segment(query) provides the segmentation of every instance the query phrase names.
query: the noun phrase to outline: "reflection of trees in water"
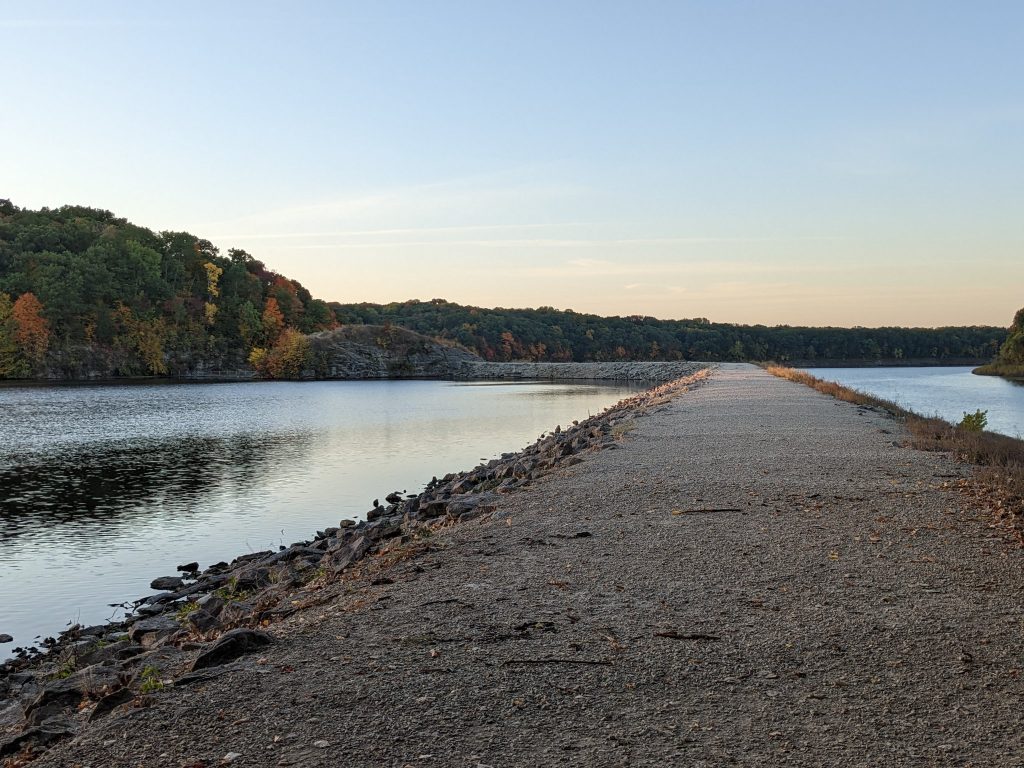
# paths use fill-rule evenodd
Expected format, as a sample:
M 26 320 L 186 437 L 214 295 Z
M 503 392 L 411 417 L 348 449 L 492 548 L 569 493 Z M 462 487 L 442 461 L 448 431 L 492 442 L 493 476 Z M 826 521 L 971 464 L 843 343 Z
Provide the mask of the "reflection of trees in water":
M 259 484 L 274 467 L 303 461 L 312 446 L 313 436 L 306 434 L 240 436 L 227 438 L 181 438 L 163 441 L 132 440 L 114 445 L 93 446 L 41 456 L 7 457 L 0 467 L 0 541 L 10 540 L 43 527 L 74 523 L 74 535 L 89 535 L 91 528 L 97 532 L 113 523 L 120 525 L 152 516 L 185 515 L 205 511 L 202 498 L 212 493 L 246 491 Z

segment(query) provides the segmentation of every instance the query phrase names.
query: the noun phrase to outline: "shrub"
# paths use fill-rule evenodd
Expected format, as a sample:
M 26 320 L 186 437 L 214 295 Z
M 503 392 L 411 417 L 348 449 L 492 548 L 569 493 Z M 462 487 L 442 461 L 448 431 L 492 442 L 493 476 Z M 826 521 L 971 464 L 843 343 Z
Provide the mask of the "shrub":
M 975 432 L 980 432 L 985 430 L 987 426 L 987 410 L 978 410 L 971 414 L 964 412 L 959 427 L 968 431 Z

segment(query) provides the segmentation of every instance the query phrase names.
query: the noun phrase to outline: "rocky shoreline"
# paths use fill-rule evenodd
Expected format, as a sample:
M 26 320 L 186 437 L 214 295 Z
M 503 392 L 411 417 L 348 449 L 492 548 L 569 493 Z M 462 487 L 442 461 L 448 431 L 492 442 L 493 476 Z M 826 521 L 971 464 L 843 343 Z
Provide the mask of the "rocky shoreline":
M 616 362 L 499 362 L 467 361 L 452 367 L 450 375 L 454 378 L 488 380 L 541 380 L 564 381 L 607 380 L 653 382 L 669 381 L 691 375 L 696 364 L 691 362 L 620 361 Z
M 422 493 L 404 496 L 395 491 L 375 502 L 363 521 L 347 520 L 281 550 L 252 553 L 199 570 L 198 562 L 180 565 L 180 575 L 155 578 L 151 587 L 160 592 L 137 601 L 133 615 L 120 622 L 88 627 L 76 626 L 45 642 L 43 649 L 16 649 L 18 656 L 0 665 L 0 756 L 6 766 L 19 766 L 121 707 L 146 707 L 147 697 L 168 685 L 185 686 L 208 679 L 209 670 L 275 641 L 264 629 L 316 602 L 316 591 L 339 578 L 369 555 L 400 560 L 429 545 L 430 536 L 438 528 L 493 513 L 500 497 L 524 487 L 554 470 L 582 462 L 581 454 L 615 448 L 634 420 L 707 377 L 711 368 L 697 363 L 601 364 L 600 375 L 570 376 L 556 364 L 509 364 L 504 378 L 604 378 L 629 378 L 652 381 L 675 379 L 622 401 L 600 414 L 544 435 L 531 446 L 467 471 L 433 479 Z

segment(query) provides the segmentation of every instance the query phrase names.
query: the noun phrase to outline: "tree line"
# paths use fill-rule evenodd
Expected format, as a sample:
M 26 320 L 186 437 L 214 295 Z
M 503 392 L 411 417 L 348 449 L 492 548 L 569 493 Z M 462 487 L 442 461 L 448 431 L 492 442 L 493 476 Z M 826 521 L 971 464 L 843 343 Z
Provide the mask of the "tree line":
M 1006 329 L 986 326 L 931 328 L 849 328 L 743 325 L 711 322 L 705 318 L 663 320 L 641 315 L 605 317 L 546 307 L 535 309 L 478 308 L 437 299 L 386 304 L 330 304 L 341 323 L 392 324 L 428 335 L 458 342 L 485 359 L 499 361 L 521 359 L 544 361 L 685 360 L 731 361 L 766 360 L 802 364 L 829 362 L 869 363 L 882 362 L 980 362 L 991 358 L 1006 337 Z
M 310 333 L 347 324 L 396 326 L 460 344 L 487 360 L 588 361 L 633 360 L 773 360 L 792 363 L 908 361 L 963 362 L 991 360 L 1005 340 L 1011 353 L 1023 345 L 1019 312 L 1012 344 L 1003 328 L 990 327 L 906 328 L 820 328 L 713 323 L 705 318 L 662 320 L 646 316 L 604 317 L 545 307 L 534 309 L 483 309 L 438 299 L 387 304 L 329 304 L 313 297 L 301 284 L 270 269 L 244 250 L 230 249 L 223 255 L 211 242 L 186 232 L 154 232 L 99 209 L 77 206 L 29 210 L 0 199 L 0 378 L 167 375 L 186 376 L 255 370 L 268 377 L 294 377 L 311 365 Z
M 998 375 L 1018 379 L 1024 379 L 1024 308 L 1020 308 L 1015 314 L 1006 339 L 999 349 L 998 355 L 991 363 L 976 369 L 976 373 L 991 375 Z
M 25 210 L 0 199 L 0 377 L 15 378 L 50 375 L 64 377 L 159 375 L 184 376 L 200 370 L 236 370 L 252 366 L 268 375 L 287 376 L 301 371 L 309 355 L 308 333 L 337 326 L 333 310 L 297 282 L 280 275 L 243 250 L 233 248 L 223 255 L 209 241 L 185 232 L 153 232 L 103 210 L 77 206 Z

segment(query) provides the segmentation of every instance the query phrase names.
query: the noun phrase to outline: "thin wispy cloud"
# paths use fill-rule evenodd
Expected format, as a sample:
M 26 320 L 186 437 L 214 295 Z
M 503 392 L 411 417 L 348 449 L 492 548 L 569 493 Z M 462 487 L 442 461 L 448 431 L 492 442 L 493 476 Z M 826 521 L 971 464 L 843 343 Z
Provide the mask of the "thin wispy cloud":
M 547 229 L 592 226 L 590 222 L 561 222 L 557 223 L 524 223 L 463 225 L 431 227 L 415 227 L 307 232 L 253 233 L 215 234 L 214 239 L 262 240 L 336 238 L 390 236 L 403 234 L 420 235 L 427 233 L 437 233 L 441 234 L 462 232 Z
M 842 239 L 829 237 L 789 238 L 745 238 L 709 237 L 573 239 L 569 238 L 509 238 L 465 239 L 440 238 L 428 240 L 410 240 L 355 242 L 336 242 L 312 244 L 289 244 L 266 247 L 298 250 L 309 249 L 313 250 L 420 247 L 443 245 L 448 246 L 488 248 L 566 248 L 570 249 L 622 247 L 651 247 L 681 245 L 731 244 L 768 244 L 810 242 L 834 242 Z M 293 233 L 250 235 L 223 235 L 213 239 L 241 241 L 264 240 L 309 239 L 319 237 L 350 237 L 388 233 L 385 229 L 371 232 L 325 233 Z M 390 234 L 417 234 L 502 229 L 554 228 L 586 225 L 576 224 L 546 224 L 541 225 L 473 226 L 441 228 L 409 228 L 391 230 Z M 571 267 L 603 269 L 609 262 L 589 259 L 575 259 L 566 263 Z
M 212 229 L 237 233 L 238 237 L 266 237 L 314 236 L 317 230 L 339 234 L 331 236 L 363 236 L 371 233 L 467 231 L 471 228 L 496 226 L 472 221 L 488 218 L 493 220 L 495 211 L 527 208 L 543 212 L 555 220 L 559 218 L 554 212 L 564 201 L 576 199 L 586 193 L 587 187 L 575 183 L 543 179 L 515 178 L 515 174 L 506 173 L 487 176 L 459 178 L 357 193 L 325 200 L 288 205 L 210 224 Z M 534 222 L 524 226 L 549 226 L 543 222 Z M 570 225 L 578 225 L 578 218 L 572 218 Z
M 830 274 L 849 272 L 851 267 L 820 263 L 811 265 L 801 262 L 782 263 L 775 261 L 768 263 L 749 260 L 730 261 L 716 260 L 704 260 L 665 262 L 617 262 L 609 260 L 575 259 L 560 265 L 525 267 L 520 273 L 534 277 L 561 277 L 565 276 L 586 277 L 631 277 L 648 276 L 741 274 L 746 275 L 792 272 Z M 640 287 L 646 283 L 634 282 L 626 285 Z

